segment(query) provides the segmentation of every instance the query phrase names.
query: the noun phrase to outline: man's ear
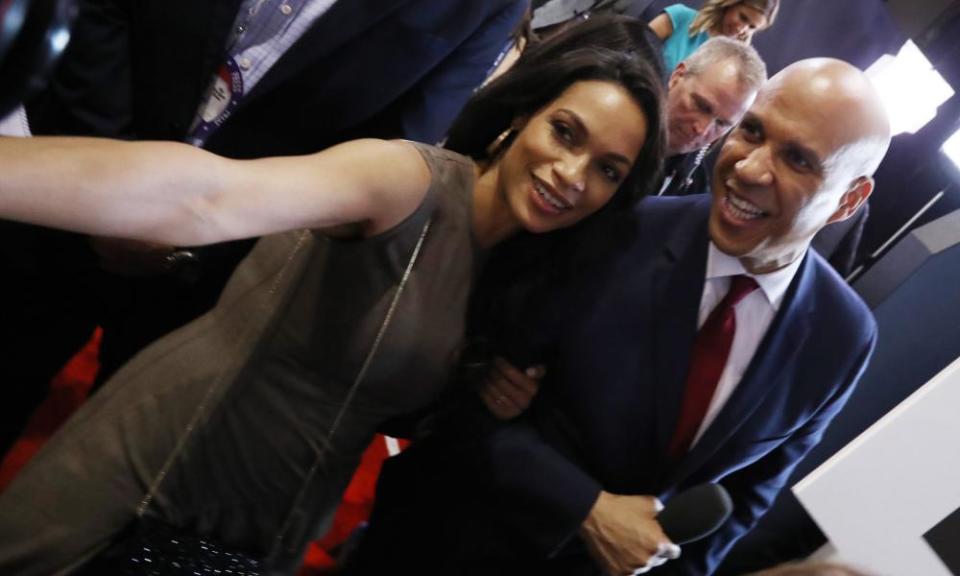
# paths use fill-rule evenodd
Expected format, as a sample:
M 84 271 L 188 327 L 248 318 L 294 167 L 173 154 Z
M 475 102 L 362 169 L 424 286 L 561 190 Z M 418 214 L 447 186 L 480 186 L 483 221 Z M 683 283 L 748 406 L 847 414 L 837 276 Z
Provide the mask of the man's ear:
M 672 72 L 669 78 L 668 83 L 668 89 L 673 88 L 685 75 L 687 71 L 686 63 L 680 62 L 675 68 Z
M 862 204 L 867 200 L 874 188 L 874 180 L 870 177 L 862 176 L 857 178 L 848 190 L 843 195 L 840 200 L 840 204 L 836 212 L 828 219 L 827 224 L 845 220 L 855 214 Z

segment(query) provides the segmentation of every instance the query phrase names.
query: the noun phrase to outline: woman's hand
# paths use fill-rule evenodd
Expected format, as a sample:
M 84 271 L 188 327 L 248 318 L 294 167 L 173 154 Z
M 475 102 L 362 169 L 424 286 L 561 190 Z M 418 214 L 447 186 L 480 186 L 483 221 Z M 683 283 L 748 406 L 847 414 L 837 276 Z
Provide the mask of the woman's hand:
M 539 389 L 539 382 L 545 373 L 545 368 L 540 365 L 529 367 L 524 371 L 518 369 L 500 357 L 495 357 L 479 389 L 479 396 L 488 409 L 495 417 L 504 420 L 515 418 L 526 410 Z

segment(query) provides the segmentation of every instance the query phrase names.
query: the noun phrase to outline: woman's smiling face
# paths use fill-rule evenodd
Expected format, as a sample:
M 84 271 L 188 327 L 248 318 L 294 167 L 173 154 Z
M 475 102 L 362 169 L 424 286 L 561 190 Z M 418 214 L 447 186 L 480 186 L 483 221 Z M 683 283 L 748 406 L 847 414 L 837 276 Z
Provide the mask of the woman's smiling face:
M 611 199 L 630 171 L 645 142 L 648 127 L 645 114 L 627 90 L 614 82 L 589 80 L 574 83 L 552 101 L 528 118 L 517 120 L 518 135 L 499 161 L 499 189 L 519 227 L 531 232 L 546 232 L 572 225 L 602 208 Z
M 750 42 L 754 33 L 765 28 L 767 24 L 767 18 L 761 10 L 742 2 L 729 7 L 724 11 L 719 32 L 724 36 L 746 43 Z

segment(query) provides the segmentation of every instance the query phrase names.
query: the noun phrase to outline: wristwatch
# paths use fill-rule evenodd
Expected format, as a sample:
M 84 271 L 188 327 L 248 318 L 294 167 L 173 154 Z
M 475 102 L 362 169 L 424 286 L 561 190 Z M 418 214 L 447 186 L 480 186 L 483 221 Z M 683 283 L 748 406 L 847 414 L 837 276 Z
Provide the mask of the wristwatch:
M 164 269 L 167 274 L 174 276 L 186 283 L 194 283 L 199 279 L 202 266 L 201 260 L 194 251 L 186 249 L 176 249 L 165 256 Z

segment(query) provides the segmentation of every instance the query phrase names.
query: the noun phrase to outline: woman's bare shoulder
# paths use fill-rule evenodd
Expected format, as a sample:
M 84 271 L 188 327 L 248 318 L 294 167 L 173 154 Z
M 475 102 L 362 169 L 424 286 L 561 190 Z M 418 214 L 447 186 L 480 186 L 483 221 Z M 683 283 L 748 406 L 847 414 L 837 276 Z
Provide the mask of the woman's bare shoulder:
M 402 140 L 361 139 L 342 144 L 331 149 L 343 161 L 338 163 L 338 168 L 350 174 L 349 179 L 357 184 L 366 207 L 361 211 L 369 216 L 360 223 L 365 236 L 375 235 L 391 228 L 413 213 L 421 203 L 430 188 L 432 177 L 429 165 L 414 143 Z

